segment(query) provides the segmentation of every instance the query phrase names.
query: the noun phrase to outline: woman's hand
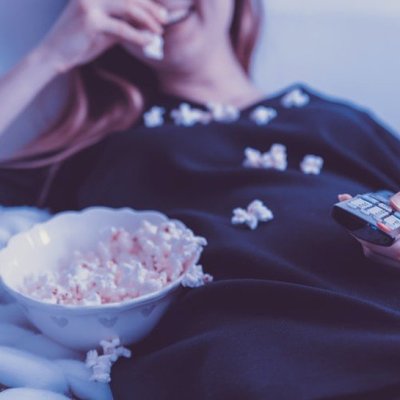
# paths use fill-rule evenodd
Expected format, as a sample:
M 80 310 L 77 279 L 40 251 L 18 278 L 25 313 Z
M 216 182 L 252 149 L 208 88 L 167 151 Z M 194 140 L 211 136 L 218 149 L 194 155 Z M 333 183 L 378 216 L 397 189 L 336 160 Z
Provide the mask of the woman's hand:
M 356 238 L 361 244 L 363 249 L 364 255 L 369 258 L 382 263 L 395 266 L 400 267 L 400 234 L 399 236 L 393 245 L 389 247 L 380 246 L 372 244 Z M 390 205 L 396 210 L 400 211 L 400 191 L 391 198 Z M 344 201 L 349 200 L 353 197 L 348 194 L 342 194 L 338 196 L 339 201 Z
M 153 35 L 162 33 L 162 25 L 167 22 L 168 17 L 166 9 L 152 0 L 70 0 L 62 15 L 40 45 L 31 52 L 17 65 L 5 75 L 0 78 L 0 137 L 10 125 L 47 84 L 60 74 L 68 71 L 77 66 L 85 64 L 95 59 L 102 53 L 114 45 L 119 43 L 135 47 L 139 49 L 153 40 Z
M 37 50 L 45 62 L 53 63 L 58 73 L 65 72 L 77 66 L 85 64 L 95 59 L 102 53 L 117 43 L 126 43 L 134 46 L 143 47 L 151 41 L 154 34 L 161 34 L 163 30 L 162 25 L 167 22 L 167 10 L 159 4 L 151 0 L 71 0 L 60 18 Z

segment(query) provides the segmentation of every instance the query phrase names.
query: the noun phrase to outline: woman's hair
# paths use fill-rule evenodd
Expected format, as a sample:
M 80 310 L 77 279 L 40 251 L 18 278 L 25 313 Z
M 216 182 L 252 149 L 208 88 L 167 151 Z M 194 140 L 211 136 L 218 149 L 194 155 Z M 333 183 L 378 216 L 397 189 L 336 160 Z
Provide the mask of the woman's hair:
M 72 76 L 72 84 L 69 103 L 57 123 L 50 129 L 35 140 L 10 160 L 0 163 L 7 167 L 20 169 L 50 166 L 56 166 L 72 155 L 100 141 L 107 136 L 115 132 L 127 129 L 135 123 L 141 116 L 146 106 L 157 94 L 157 81 L 155 75 L 151 69 L 140 62 L 119 47 L 115 47 L 94 62 L 73 71 Z M 238 60 L 247 74 L 249 73 L 252 54 L 256 44 L 261 24 L 261 0 L 235 0 L 235 8 L 231 31 L 232 45 Z

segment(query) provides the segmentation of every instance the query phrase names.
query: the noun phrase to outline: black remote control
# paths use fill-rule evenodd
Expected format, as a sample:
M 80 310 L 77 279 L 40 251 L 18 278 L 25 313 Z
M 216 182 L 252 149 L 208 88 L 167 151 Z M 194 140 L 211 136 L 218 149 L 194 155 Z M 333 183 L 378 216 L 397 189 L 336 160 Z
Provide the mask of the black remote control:
M 356 237 L 373 244 L 390 247 L 400 235 L 400 212 L 393 209 L 390 205 L 390 199 L 395 193 L 383 190 L 378 192 L 365 194 L 356 196 L 352 199 L 335 204 L 332 210 L 332 215 L 334 219 L 352 233 Z

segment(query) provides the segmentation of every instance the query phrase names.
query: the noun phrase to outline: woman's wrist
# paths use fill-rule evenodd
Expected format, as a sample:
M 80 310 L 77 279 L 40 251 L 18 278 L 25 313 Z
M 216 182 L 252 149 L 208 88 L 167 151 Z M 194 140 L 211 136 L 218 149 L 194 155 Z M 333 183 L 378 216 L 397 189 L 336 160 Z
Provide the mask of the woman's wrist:
M 65 74 L 68 70 L 67 65 L 61 61 L 53 51 L 48 51 L 45 46 L 41 46 L 36 48 L 27 55 L 23 62 L 24 66 L 26 68 L 34 73 L 34 75 L 39 76 L 46 83 L 51 81 L 60 75 Z
M 0 112 L 0 137 L 10 125 L 26 108 L 47 85 L 62 73 L 61 65 L 54 56 L 42 47 L 39 47 L 33 50 L 10 71 L 0 79 L 0 101 L 2 105 Z

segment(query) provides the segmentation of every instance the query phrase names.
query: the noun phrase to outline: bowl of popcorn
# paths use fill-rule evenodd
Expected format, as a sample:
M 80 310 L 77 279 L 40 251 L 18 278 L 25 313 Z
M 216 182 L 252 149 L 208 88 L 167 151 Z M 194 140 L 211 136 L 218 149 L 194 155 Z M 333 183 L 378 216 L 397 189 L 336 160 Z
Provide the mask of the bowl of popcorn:
M 28 231 L 14 236 L 0 253 L 0 278 L 5 291 L 19 303 L 32 323 L 47 336 L 68 347 L 79 350 L 86 350 L 97 347 L 100 341 L 117 336 L 125 346 L 139 341 L 151 332 L 178 294 L 181 287 L 197 287 L 212 280 L 211 276 L 204 273 L 198 262 L 206 240 L 197 236 L 181 222 L 169 219 L 161 213 L 150 211 L 135 211 L 129 208 L 117 209 L 94 207 L 78 212 L 62 212 L 46 222 L 36 225 Z

